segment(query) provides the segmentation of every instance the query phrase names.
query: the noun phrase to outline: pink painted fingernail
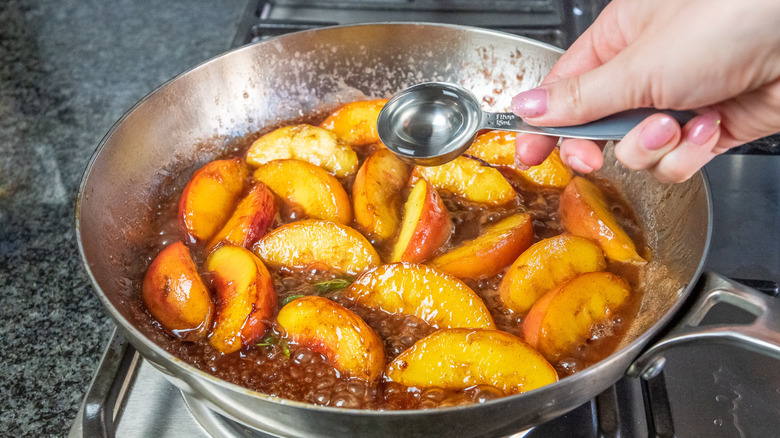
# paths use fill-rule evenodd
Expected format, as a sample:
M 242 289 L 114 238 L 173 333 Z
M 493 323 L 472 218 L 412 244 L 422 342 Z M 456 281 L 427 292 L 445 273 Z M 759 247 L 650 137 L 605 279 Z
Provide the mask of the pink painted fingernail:
M 665 116 L 653 120 L 641 129 L 639 136 L 641 145 L 647 150 L 654 151 L 661 148 L 671 141 L 677 129 L 674 121 L 670 116 Z
M 692 125 L 687 135 L 688 140 L 694 144 L 701 146 L 705 144 L 715 133 L 718 129 L 721 122 L 720 116 L 717 111 L 709 111 L 697 117 L 695 121 Z
M 569 166 L 574 169 L 584 173 L 591 173 L 594 169 L 590 166 L 585 163 L 577 157 L 572 155 L 568 157 Z
M 513 98 L 511 103 L 512 111 L 520 117 L 535 117 L 543 115 L 547 110 L 547 93 L 545 89 L 537 88 L 520 93 Z

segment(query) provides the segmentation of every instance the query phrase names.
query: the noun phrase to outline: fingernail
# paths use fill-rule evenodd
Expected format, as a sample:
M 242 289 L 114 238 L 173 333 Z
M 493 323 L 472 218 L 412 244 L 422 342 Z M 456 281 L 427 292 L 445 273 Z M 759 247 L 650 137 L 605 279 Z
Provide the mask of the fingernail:
M 568 157 L 568 161 L 569 167 L 584 173 L 591 173 L 593 170 L 593 168 L 585 163 L 577 157 L 572 155 L 573 156 Z
M 514 113 L 521 117 L 536 117 L 545 114 L 547 107 L 547 93 L 545 89 L 537 88 L 517 94 L 512 100 L 511 106 Z
M 697 119 L 693 124 L 687 135 L 688 140 L 693 143 L 700 146 L 705 144 L 715 133 L 718 129 L 721 122 L 720 116 L 717 111 L 709 111 L 697 117 Z
M 640 144 L 646 149 L 652 151 L 660 149 L 671 141 L 676 131 L 675 121 L 670 116 L 665 116 L 660 118 L 655 119 L 651 122 L 642 128 L 639 135 L 640 139 Z
M 514 160 L 514 164 L 517 169 L 521 171 L 525 171 L 530 169 L 531 166 L 529 166 L 525 164 L 520 160 L 519 155 L 515 154 Z

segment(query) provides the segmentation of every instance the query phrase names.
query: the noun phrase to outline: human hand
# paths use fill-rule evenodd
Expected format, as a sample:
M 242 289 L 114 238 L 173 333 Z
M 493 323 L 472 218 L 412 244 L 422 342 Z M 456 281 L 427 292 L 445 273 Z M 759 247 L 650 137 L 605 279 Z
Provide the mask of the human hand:
M 529 123 L 541 126 L 561 126 L 585 123 L 627 109 L 645 107 L 696 111 L 699 115 L 682 127 L 672 118 L 663 114 L 652 115 L 639 124 L 615 146 L 615 155 L 626 167 L 637 170 L 646 169 L 663 182 L 680 182 L 689 178 L 716 155 L 741 144 L 780 131 L 780 2 L 772 0 L 665 0 L 661 1 L 615 0 L 607 6 L 599 17 L 559 60 L 539 87 L 519 94 L 512 101 L 512 110 Z M 604 164 L 600 145 L 589 140 L 564 139 L 561 144 L 561 157 L 572 169 L 585 173 L 599 169 Z M 534 135 L 518 135 L 516 143 L 516 164 L 520 166 L 539 165 L 555 146 L 556 138 Z

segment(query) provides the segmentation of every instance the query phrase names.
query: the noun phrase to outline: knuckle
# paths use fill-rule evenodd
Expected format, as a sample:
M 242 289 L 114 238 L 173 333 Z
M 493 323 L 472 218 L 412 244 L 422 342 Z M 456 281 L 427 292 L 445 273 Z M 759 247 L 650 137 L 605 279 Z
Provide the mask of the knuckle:
M 641 170 L 647 167 L 642 165 L 636 158 L 636 154 L 632 153 L 632 147 L 626 141 L 622 141 L 616 145 L 614 151 L 616 159 L 621 162 L 623 166 L 631 170 Z
M 678 163 L 673 163 L 659 168 L 654 172 L 654 176 L 662 182 L 671 183 L 680 183 L 687 180 L 695 173 L 696 169 L 692 169 L 688 166 Z
M 629 134 L 615 146 L 614 151 L 616 158 L 627 168 L 634 171 L 647 169 L 652 167 L 657 164 L 660 159 L 662 159 L 666 151 L 649 151 L 640 145 L 639 141 L 636 135 Z
M 567 82 L 566 97 L 564 104 L 567 106 L 566 110 L 577 118 L 578 121 L 582 121 L 586 119 L 587 111 L 583 100 L 582 89 L 582 83 L 580 77 L 576 76 Z
M 629 159 L 620 159 L 620 157 L 618 157 L 618 158 L 625 167 L 631 170 L 636 171 L 643 170 L 647 168 L 649 167 L 644 163 L 640 162 L 636 162 Z

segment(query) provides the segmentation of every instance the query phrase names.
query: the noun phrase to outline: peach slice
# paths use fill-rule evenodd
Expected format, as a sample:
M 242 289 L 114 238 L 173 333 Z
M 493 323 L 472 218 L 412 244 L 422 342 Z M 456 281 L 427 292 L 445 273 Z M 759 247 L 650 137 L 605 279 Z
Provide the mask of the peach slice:
M 216 306 L 216 315 L 214 319 L 214 326 L 209 337 L 210 343 L 223 353 L 231 353 L 258 340 L 265 332 L 268 326 L 266 321 L 275 313 L 277 300 L 270 274 L 261 261 L 250 251 L 242 247 L 234 246 L 222 246 L 211 253 L 205 262 L 205 269 L 210 272 L 214 287 Z
M 269 162 L 258 167 L 254 174 L 254 179 L 265 184 L 277 195 L 286 201 L 300 206 L 308 217 L 348 224 L 352 221 L 352 208 L 350 200 L 343 187 L 335 177 L 324 170 L 308 162 L 294 159 L 284 159 Z
M 510 169 L 528 183 L 539 187 L 562 188 L 566 186 L 573 176 L 572 170 L 562 162 L 559 151 L 556 147 L 542 163 L 527 170 L 521 170 L 515 166 L 514 160 L 515 156 L 515 144 L 516 134 L 512 132 L 500 131 L 491 131 L 477 137 L 466 153 L 482 160 L 492 165 L 504 167 Z
M 349 227 L 329 221 L 313 220 L 305 220 L 284 225 L 272 231 L 255 245 L 254 252 L 267 264 L 274 268 L 284 267 L 297 270 L 313 268 L 323 268 L 337 271 L 350 275 L 356 275 L 370 268 L 378 266 L 381 262 L 379 255 L 367 239 L 357 231 Z
M 229 218 L 242 193 L 243 185 L 248 173 L 247 167 L 240 158 L 228 160 L 221 160 L 209 162 L 194 173 L 181 195 L 178 210 L 178 215 L 182 228 L 192 241 L 205 241 L 213 237 Z
M 432 260 L 429 265 L 434 268 L 462 279 L 478 279 L 499 274 L 508 266 L 525 250 L 531 245 L 534 235 L 532 220 L 530 214 L 514 214 L 486 228 L 482 235 L 472 240 L 464 242 Z
M 146 273 L 142 287 L 142 298 L 151 315 L 170 333 L 185 340 L 196 340 L 204 337 L 210 328 L 214 312 L 214 305 L 207 289 L 198 274 L 197 268 L 191 257 L 189 249 L 183 242 L 175 242 L 164 249 L 155 258 Z
M 404 206 L 403 220 L 398 237 L 393 247 L 390 262 L 405 261 L 419 263 L 424 261 L 428 258 L 448 240 L 452 232 L 453 226 L 447 209 L 433 186 L 424 179 L 420 179 L 413 187 Z
M 562 222 L 564 226 L 570 233 L 591 239 L 599 244 L 607 257 L 612 260 L 637 264 L 645 264 L 646 260 L 638 254 L 634 243 L 617 221 L 615 217 L 610 210 L 605 197 L 599 188 L 587 179 L 580 177 L 575 177 L 564 190 L 561 196 L 559 208 Z
M 539 187 L 564 188 L 571 180 L 574 175 L 573 171 L 566 165 L 562 162 L 559 149 L 555 148 L 550 154 L 540 165 L 532 166 L 526 170 L 517 170 L 517 173 L 528 182 Z
M 306 124 L 300 124 L 283 127 L 266 134 L 255 141 L 247 152 L 246 162 L 256 167 L 274 160 L 293 158 L 309 162 L 324 169 L 337 177 L 344 177 L 354 174 L 358 167 L 358 159 L 356 153 L 334 133 L 326 129 Z
M 274 197 L 270 190 L 263 184 L 255 184 L 248 193 L 238 204 L 229 219 L 218 233 L 214 236 L 209 245 L 212 248 L 220 243 L 225 242 L 235 245 L 249 248 L 266 233 L 267 229 L 273 222 L 276 212 L 276 206 Z
M 541 296 L 558 285 L 582 273 L 605 270 L 606 262 L 603 253 L 598 244 L 586 238 L 570 235 L 559 235 L 536 243 L 522 253 L 514 262 L 502 280 L 499 286 L 499 294 L 505 306 L 517 313 L 526 313 Z
M 630 287 L 624 279 L 608 272 L 592 272 L 582 274 L 549 291 L 534 304 L 523 322 L 523 333 L 527 342 L 536 348 L 548 359 L 554 361 L 587 341 L 596 325 L 607 321 L 610 316 L 625 303 L 631 292 Z
M 363 320 L 351 311 L 326 298 L 315 296 L 306 296 L 292 301 L 281 309 L 277 317 L 278 324 L 284 330 L 287 337 L 294 342 L 324 355 L 335 368 L 353 378 L 371 381 L 376 380 L 382 373 L 385 363 L 385 355 L 383 341 Z
M 465 154 L 478 158 L 492 165 L 510 167 L 516 170 L 514 166 L 515 146 L 516 133 L 507 131 L 489 131 L 479 135 L 469 147 Z
M 344 291 L 344 296 L 363 306 L 393 314 L 401 314 L 414 315 L 436 328 L 472 327 L 479 328 L 495 328 L 491 314 L 478 295 L 460 280 L 426 266 L 409 263 L 396 263 L 382 266 L 364 273 Z
M 440 330 L 418 341 L 414 346 L 402 353 L 386 367 L 385 374 L 389 380 L 411 387 L 425 388 L 432 387 L 456 390 L 461 390 L 476 385 L 491 385 L 509 394 L 526 392 L 558 381 L 557 372 L 544 357 L 518 337 L 498 330 L 456 328 Z
M 352 146 L 361 146 L 380 142 L 377 130 L 377 119 L 381 110 L 388 100 L 386 99 L 375 99 L 377 100 L 359 101 L 348 103 L 337 110 L 322 122 L 319 126 L 333 132 L 346 142 Z
M 386 149 L 379 149 L 366 159 L 357 174 L 353 186 L 354 217 L 358 227 L 365 234 L 375 236 L 384 241 L 391 239 L 395 235 L 400 222 L 399 213 L 401 200 L 400 193 L 408 181 L 411 170 L 409 166 L 397 158 L 393 153 Z
M 460 196 L 470 201 L 492 205 L 502 205 L 513 201 L 516 197 L 516 193 L 504 176 L 496 169 L 482 164 L 478 160 L 462 156 L 441 166 L 429 167 L 416 166 L 414 174 L 425 178 L 437 189 Z

